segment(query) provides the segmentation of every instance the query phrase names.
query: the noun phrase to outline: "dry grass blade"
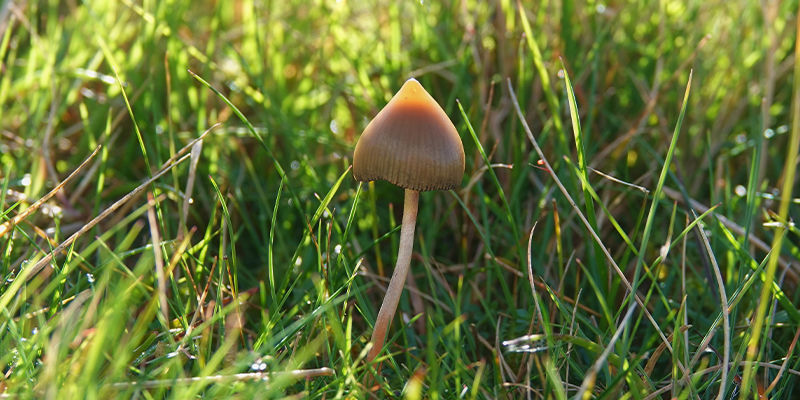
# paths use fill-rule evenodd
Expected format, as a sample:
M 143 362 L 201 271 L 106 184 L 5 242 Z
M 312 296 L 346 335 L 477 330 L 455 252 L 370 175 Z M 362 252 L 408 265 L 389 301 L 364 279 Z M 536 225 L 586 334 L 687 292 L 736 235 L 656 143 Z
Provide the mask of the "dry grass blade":
M 600 171 L 594 168 L 590 167 L 589 166 L 589 170 L 611 181 L 633 188 L 642 192 L 649 195 L 650 191 L 646 188 L 632 183 L 627 182 Z
M 722 364 L 720 389 L 718 393 L 717 399 L 722 400 L 724 395 L 727 384 L 727 377 L 729 369 L 731 345 L 730 340 L 731 333 L 729 317 L 728 300 L 725 290 L 725 286 L 719 266 L 713 254 L 708 238 L 703 229 L 697 227 L 708 255 L 712 264 L 715 277 L 719 289 L 720 305 L 723 321 L 723 360 Z M 697 215 L 692 211 L 693 217 L 697 220 Z
M 115 389 L 127 389 L 138 388 L 147 389 L 199 383 L 216 383 L 237 381 L 260 380 L 289 377 L 297 379 L 310 378 L 322 376 L 330 376 L 334 375 L 334 370 L 330 368 L 325 367 L 321 368 L 292 370 L 276 372 L 263 372 L 243 373 L 227 375 L 214 375 L 174 379 L 154 380 L 135 382 L 119 382 L 109 385 Z
M 727 228 L 738 235 L 745 236 L 745 232 L 744 228 L 727 218 L 723 215 L 715 212 L 714 217 Z M 792 280 L 797 283 L 800 276 L 797 272 L 787 260 L 783 258 L 779 258 L 778 262 Z M 753 232 L 747 235 L 749 241 L 760 250 L 766 252 L 770 252 L 770 247 L 766 242 L 755 236 Z M 662 189 L 663 193 L 672 199 L 680 203 L 684 202 L 683 196 L 677 191 L 665 185 Z M 710 208 L 699 202 L 689 197 L 689 206 L 702 214 L 708 211 Z
M 666 349 L 666 348 L 662 342 L 652 353 L 649 357 L 649 359 L 643 370 L 646 376 L 651 376 L 656 366 L 660 359 L 662 354 Z M 677 333 L 682 334 L 688 331 L 690 327 L 687 325 L 685 325 L 680 327 L 679 331 Z M 668 339 L 673 341 L 673 336 L 677 332 L 673 332 L 673 333 L 669 335 Z
M 775 388 L 783 374 L 787 370 L 787 365 L 793 353 L 797 343 L 800 338 L 800 328 L 798 328 L 784 358 L 784 361 L 775 377 L 771 383 L 766 389 L 765 394 L 767 394 Z
M 632 292 L 633 288 L 631 284 L 598 236 L 569 193 L 555 173 L 552 167 L 535 139 L 522 111 L 511 83 L 510 78 L 507 83 L 512 101 L 523 128 L 553 180 L 572 207 L 579 218 L 598 245 L 620 279 L 627 289 Z M 658 334 L 671 354 L 673 350 L 666 336 L 645 305 L 638 293 L 631 293 L 635 301 L 638 305 Z M 687 377 L 688 372 L 682 363 L 676 364 Z
M 800 371 L 791 369 L 765 362 L 755 362 L 741 361 L 735 364 L 737 368 L 750 367 L 758 366 L 758 367 L 767 369 L 775 369 L 782 370 L 797 377 L 800 377 Z M 661 398 L 659 395 L 670 390 L 674 387 L 674 383 L 669 383 L 644 397 L 643 400 L 653 400 L 657 398 Z M 693 378 L 697 379 L 707 374 L 717 372 L 723 367 L 719 364 L 694 372 L 693 374 Z
M 188 155 L 179 159 L 175 162 L 166 167 L 154 175 L 132 191 L 107 208 L 96 217 L 90 221 L 79 230 L 63 242 L 35 264 L 33 267 L 29 268 L 26 274 L 26 279 L 35 275 L 46 265 L 51 261 L 55 254 L 62 252 L 69 246 L 79 237 L 90 230 L 101 221 L 111 215 L 119 208 L 133 198 L 137 196 L 150 185 L 176 165 L 189 158 Z
M 203 142 L 202 138 L 194 143 L 191 148 L 191 157 L 188 175 L 180 217 L 179 236 L 177 237 L 182 238 L 186 233 L 186 222 L 188 217 L 189 207 L 191 200 L 194 185 L 196 178 L 196 172 L 200 154 L 201 156 Z M 208 132 L 221 125 L 220 123 L 216 123 L 205 132 Z
M 535 298 L 536 295 L 534 277 L 532 269 L 531 256 L 531 250 L 533 234 L 537 225 L 538 221 L 534 223 L 534 224 L 530 231 L 528 242 L 527 253 L 527 261 L 528 275 L 529 283 L 531 288 L 532 294 Z
M 111 205 L 45 256 L 30 268 L 26 268 L 24 272 L 20 274 L 23 279 L 17 279 L 20 285 L 29 278 L 35 275 L 51 261 L 55 255 L 63 251 L 69 246 L 79 237 L 87 232 L 100 222 L 109 216 L 130 200 L 138 195 L 154 182 L 177 165 L 189 158 L 189 155 L 184 155 L 192 146 L 203 138 L 210 131 L 206 131 L 198 138 L 189 143 L 166 162 L 159 171 L 136 188 Z M 0 305 L 6 305 L 10 298 L 6 299 L 4 295 L 0 300 Z
M 9 232 L 18 224 L 30 215 L 35 212 L 47 201 L 55 195 L 83 169 L 98 153 L 102 146 L 98 146 L 72 173 L 47 194 L 38 200 L 29 207 L 1 225 L 0 226 L 0 239 Z
M 158 224 L 156 219 L 155 210 L 156 203 L 152 194 L 148 192 L 148 205 L 147 216 L 150 229 L 151 237 L 153 248 L 157 281 L 158 286 L 157 291 L 158 292 L 159 304 L 165 326 L 169 327 L 169 310 L 167 302 L 166 285 L 166 280 L 164 272 L 163 254 L 162 254 L 160 234 L 158 228 Z

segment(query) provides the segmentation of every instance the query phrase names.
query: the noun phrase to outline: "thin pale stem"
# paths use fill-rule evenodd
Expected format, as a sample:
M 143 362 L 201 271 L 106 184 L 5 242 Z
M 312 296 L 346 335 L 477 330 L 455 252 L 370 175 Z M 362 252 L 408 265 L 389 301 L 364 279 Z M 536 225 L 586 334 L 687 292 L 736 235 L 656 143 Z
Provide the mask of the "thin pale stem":
M 413 247 L 414 234 L 418 208 L 419 191 L 405 189 L 403 218 L 402 222 L 401 233 L 396 265 L 385 296 L 379 311 L 371 340 L 372 346 L 366 361 L 371 362 L 380 352 L 384 345 L 386 334 L 390 326 L 397 308 L 408 273 Z

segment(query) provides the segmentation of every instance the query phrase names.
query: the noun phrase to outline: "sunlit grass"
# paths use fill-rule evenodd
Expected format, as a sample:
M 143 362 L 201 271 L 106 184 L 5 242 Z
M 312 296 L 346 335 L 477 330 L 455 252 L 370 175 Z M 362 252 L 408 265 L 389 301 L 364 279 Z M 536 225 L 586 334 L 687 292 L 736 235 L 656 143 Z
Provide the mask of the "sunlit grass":
M 448 2 L 332 1 L 135 2 L 51 0 L 0 4 L 0 273 L 0 394 L 41 398 L 193 397 L 342 398 L 571 398 L 584 391 L 592 398 L 757 398 L 794 398 L 800 381 L 798 230 L 788 222 L 798 213 L 797 182 L 788 172 L 797 150 L 796 81 L 797 2 L 722 1 L 590 3 L 566 1 L 523 4 L 508 0 Z M 417 78 L 445 109 L 463 137 L 467 163 L 463 186 L 451 192 L 422 192 L 411 273 L 377 374 L 364 361 L 372 326 L 395 261 L 403 191 L 383 182 L 358 184 L 350 174 L 351 153 L 364 126 L 411 75 Z M 35 204 L 74 172 L 75 176 L 43 203 Z

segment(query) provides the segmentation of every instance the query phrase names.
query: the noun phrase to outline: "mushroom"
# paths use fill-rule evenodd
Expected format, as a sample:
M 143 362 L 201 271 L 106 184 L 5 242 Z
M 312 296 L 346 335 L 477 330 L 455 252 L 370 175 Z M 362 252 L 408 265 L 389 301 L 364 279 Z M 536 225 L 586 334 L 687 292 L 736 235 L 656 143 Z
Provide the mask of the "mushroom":
M 386 334 L 395 313 L 409 269 L 420 191 L 453 189 L 460 184 L 464 172 L 465 160 L 463 146 L 457 130 L 444 111 L 415 78 L 408 79 L 399 91 L 366 127 L 356 146 L 353 161 L 353 173 L 356 180 L 363 181 L 384 180 L 405 189 L 402 224 L 396 265 L 379 312 L 371 339 L 372 347 L 366 359 L 369 363 L 379 354 L 384 344 Z

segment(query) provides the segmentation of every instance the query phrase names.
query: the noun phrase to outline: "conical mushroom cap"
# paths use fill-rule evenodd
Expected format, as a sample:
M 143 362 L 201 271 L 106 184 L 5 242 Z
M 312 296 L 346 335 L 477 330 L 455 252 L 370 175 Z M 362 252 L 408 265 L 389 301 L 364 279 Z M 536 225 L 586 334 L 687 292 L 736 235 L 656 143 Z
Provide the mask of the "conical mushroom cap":
M 465 159 L 463 145 L 456 129 L 444 111 L 414 78 L 407 80 L 398 92 L 367 126 L 356 145 L 353 162 L 353 172 L 355 179 L 362 181 L 385 180 L 400 187 L 419 191 L 452 189 L 460 184 L 464 171 Z

